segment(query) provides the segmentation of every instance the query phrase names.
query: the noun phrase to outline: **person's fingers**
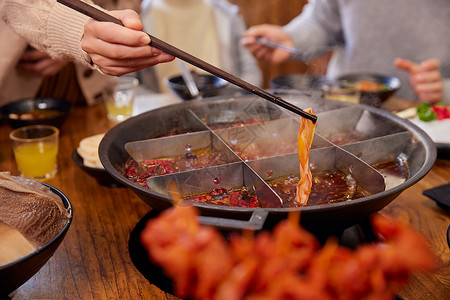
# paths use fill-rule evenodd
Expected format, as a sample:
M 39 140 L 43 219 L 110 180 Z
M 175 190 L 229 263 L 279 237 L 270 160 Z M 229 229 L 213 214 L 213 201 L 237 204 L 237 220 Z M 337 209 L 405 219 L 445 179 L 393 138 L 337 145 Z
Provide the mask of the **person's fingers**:
M 99 57 L 97 65 L 103 73 L 114 76 L 120 76 L 128 73 L 137 71 L 147 67 L 153 66 L 160 63 L 171 62 L 174 58 L 174 57 L 163 52 L 161 52 L 160 55 L 149 57 L 125 60 L 119 60 L 111 59 L 104 57 Z
M 429 71 L 425 72 L 420 72 L 415 74 L 411 77 L 411 81 L 413 84 L 417 84 L 435 82 L 440 82 L 441 80 L 441 75 L 439 71 Z
M 67 63 L 61 62 L 56 63 L 52 62 L 54 63 L 49 64 L 42 69 L 41 73 L 43 77 L 51 76 L 55 75 L 63 69 L 66 64 Z
M 256 40 L 255 37 L 251 36 L 243 36 L 240 41 L 241 45 L 245 46 L 246 47 L 250 47 L 255 45 L 256 44 Z
M 94 64 L 98 66 L 103 73 L 111 75 L 118 76 L 160 63 L 172 61 L 174 57 L 154 47 L 149 46 L 150 40 L 149 35 L 142 31 L 142 23 L 137 13 L 129 9 L 124 11 L 111 11 L 110 13 L 121 20 L 124 26 L 119 25 L 108 22 L 98 22 L 92 20 L 86 23 L 84 30 L 84 36 L 80 47 L 89 54 Z
M 419 70 L 419 65 L 409 60 L 404 59 L 400 58 L 398 58 L 394 60 L 394 62 L 395 66 L 400 69 L 408 72 L 412 74 L 417 73 Z
M 135 30 L 118 25 L 113 23 L 107 22 L 101 22 L 90 20 L 92 21 L 87 22 L 84 29 L 84 35 L 83 40 L 82 47 L 88 47 L 85 51 L 92 51 L 94 50 L 89 48 L 90 43 L 94 40 L 102 40 L 108 43 L 113 44 L 121 44 L 131 46 L 139 46 L 148 45 L 150 39 L 148 35 L 144 32 Z
M 271 56 L 273 52 L 273 49 L 268 47 L 263 46 L 261 47 L 255 47 L 253 52 L 252 52 L 254 56 L 258 59 L 260 59 L 266 61 L 270 60 Z
M 274 41 L 281 42 L 285 40 L 290 38 L 290 36 L 283 30 L 281 26 L 269 24 L 262 24 L 260 25 L 256 25 L 249 28 L 246 32 L 244 36 L 249 37 L 263 37 Z
M 35 50 L 27 50 L 29 51 L 25 51 L 21 58 L 21 61 L 27 61 L 31 62 L 51 57 L 46 53 L 41 51 Z
M 143 27 L 140 17 L 135 11 L 129 10 L 121 10 L 119 11 L 111 11 L 110 13 L 121 20 L 124 26 L 108 22 L 98 22 L 94 20 L 91 20 L 85 24 L 84 31 L 84 39 L 82 40 L 94 39 L 98 38 L 110 43 L 114 43 L 123 44 L 131 46 L 137 46 L 148 45 L 150 42 L 150 37 L 146 33 L 142 31 Z
M 249 28 L 247 30 L 244 35 L 244 36 L 248 37 L 252 37 L 265 36 L 267 33 L 268 27 L 270 30 L 270 27 L 266 24 L 262 24 L 260 25 L 256 25 Z
M 443 87 L 442 82 L 440 81 L 435 81 L 431 82 L 427 82 L 419 84 L 416 85 L 416 90 L 418 93 L 433 92 L 438 92 L 442 91 Z
M 420 100 L 432 103 L 434 103 L 442 101 L 443 93 L 443 84 L 439 72 L 426 72 L 420 73 L 415 75 L 411 77 L 411 83 L 415 92 Z
M 99 39 L 84 39 L 81 46 L 83 50 L 90 54 L 91 58 L 94 62 L 94 63 L 98 64 L 96 58 L 100 56 L 101 57 L 105 57 L 113 59 L 123 59 L 140 58 L 156 56 L 160 54 L 161 50 L 155 48 L 147 45 L 139 46 L 131 46 L 123 44 L 110 43 L 106 41 Z
M 58 73 L 67 63 L 68 62 L 54 60 L 50 58 L 46 58 L 48 59 L 42 59 L 34 63 L 20 63 L 19 62 L 18 67 L 24 71 L 32 73 L 36 75 L 45 77 L 54 75 Z
M 438 70 L 440 66 L 440 60 L 439 60 L 435 58 L 431 58 L 420 63 L 419 66 L 419 67 L 421 71 Z
M 121 20 L 125 27 L 136 30 L 141 31 L 143 30 L 143 25 L 141 20 L 139 16 L 136 12 L 132 10 L 126 9 L 127 10 L 122 10 L 110 11 L 109 13 L 117 18 Z

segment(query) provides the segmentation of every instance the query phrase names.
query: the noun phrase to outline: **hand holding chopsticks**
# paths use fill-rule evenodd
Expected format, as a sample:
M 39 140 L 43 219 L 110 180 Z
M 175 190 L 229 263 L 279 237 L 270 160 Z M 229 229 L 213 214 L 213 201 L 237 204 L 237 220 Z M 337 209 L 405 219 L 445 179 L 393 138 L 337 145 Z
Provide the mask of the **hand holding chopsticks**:
M 138 14 L 131 10 L 120 10 L 112 12 L 115 16 L 121 19 L 126 23 L 126 27 L 114 25 L 115 24 L 93 21 L 87 22 L 84 28 L 84 33 L 81 45 L 83 50 L 86 51 L 84 55 L 85 60 L 93 65 L 106 74 L 115 76 L 119 76 L 140 70 L 141 69 L 164 62 L 172 61 L 174 57 L 156 48 L 147 46 L 151 39 L 146 33 L 142 32 L 142 24 Z
M 153 36 L 149 35 L 151 40 L 149 44 L 151 46 L 159 49 L 164 52 L 179 58 L 197 67 L 206 71 L 257 95 L 276 104 L 312 121 L 315 123 L 317 120 L 317 116 L 307 113 L 301 109 L 277 96 L 232 75 L 204 61 L 181 50 Z M 95 20 L 103 22 L 111 22 L 120 25 L 124 25 L 119 19 L 81 1 L 77 0 L 58 0 L 58 2 L 82 13 L 91 17 Z

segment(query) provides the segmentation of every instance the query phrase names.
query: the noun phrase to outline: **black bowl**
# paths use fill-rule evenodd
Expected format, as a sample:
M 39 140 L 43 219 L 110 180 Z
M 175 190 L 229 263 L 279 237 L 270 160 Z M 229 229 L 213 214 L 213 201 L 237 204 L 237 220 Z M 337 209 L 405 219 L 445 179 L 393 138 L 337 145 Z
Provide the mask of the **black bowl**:
M 4 105 L 0 110 L 2 116 L 9 123 L 11 127 L 16 128 L 31 125 L 51 125 L 59 128 L 65 121 L 73 104 L 64 100 L 53 98 L 27 98 Z M 22 113 L 33 113 L 33 117 L 24 119 Z
M 114 187 L 124 187 L 124 185 L 119 182 L 112 177 L 105 169 L 89 167 L 85 165 L 84 166 L 83 159 L 78 153 L 75 149 L 72 155 L 72 159 L 78 167 L 79 167 L 85 172 L 89 175 L 93 177 L 99 184 L 104 186 L 116 188 Z
M 9 294 L 15 290 L 27 281 L 39 271 L 54 253 L 61 243 L 65 236 L 72 222 L 73 216 L 73 212 L 72 205 L 68 198 L 59 190 L 42 182 L 42 184 L 50 188 L 52 192 L 60 197 L 66 209 L 68 209 L 69 217 L 61 232 L 48 243 L 39 249 L 30 254 L 0 268 L 0 298 Z
M 205 74 L 199 74 L 193 73 L 192 76 L 197 87 L 199 91 L 201 97 L 206 98 L 215 97 L 220 95 L 222 90 L 225 88 L 228 82 L 221 78 L 213 75 Z M 180 98 L 183 100 L 192 100 L 193 98 L 188 89 L 181 75 L 171 77 L 165 80 L 166 85 Z
M 337 78 L 337 81 L 352 85 L 364 81 L 373 82 L 383 84 L 385 88 L 381 90 L 377 91 L 369 91 L 361 90 L 360 103 L 376 107 L 380 107 L 382 103 L 390 97 L 394 95 L 397 90 L 401 87 L 401 82 L 399 78 L 392 76 L 385 75 L 381 74 L 369 73 L 356 73 L 352 74 L 348 74 L 342 75 Z

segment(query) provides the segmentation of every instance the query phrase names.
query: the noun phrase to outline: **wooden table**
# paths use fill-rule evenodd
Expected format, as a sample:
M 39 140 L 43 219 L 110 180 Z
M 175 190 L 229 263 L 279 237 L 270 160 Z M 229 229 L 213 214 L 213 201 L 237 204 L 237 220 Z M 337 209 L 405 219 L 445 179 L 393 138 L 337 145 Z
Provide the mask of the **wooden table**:
M 47 183 L 64 192 L 72 203 L 74 211 L 74 219 L 65 239 L 54 255 L 39 272 L 12 294 L 13 299 L 162 299 L 175 299 L 147 281 L 138 271 L 131 261 L 128 250 L 129 234 L 140 219 L 150 211 L 150 207 L 141 200 L 128 188 L 110 188 L 102 186 L 76 166 L 70 157 L 82 138 L 107 131 L 113 125 L 106 120 L 104 108 L 102 104 L 91 107 L 75 107 L 61 130 L 58 175 Z M 431 275 L 419 275 L 413 278 L 410 285 L 399 294 L 406 299 L 450 299 L 450 253 L 446 239 L 446 230 L 450 223 L 450 214 L 440 208 L 428 198 L 421 194 L 424 190 L 448 183 L 450 179 L 450 160 L 438 160 L 430 172 L 419 182 L 405 191 L 395 200 L 383 210 L 390 215 L 408 222 L 423 233 L 429 240 L 441 260 L 441 268 Z M 0 127 L 0 171 L 10 170 L 13 175 L 18 174 L 8 136 L 11 128 L 4 123 Z

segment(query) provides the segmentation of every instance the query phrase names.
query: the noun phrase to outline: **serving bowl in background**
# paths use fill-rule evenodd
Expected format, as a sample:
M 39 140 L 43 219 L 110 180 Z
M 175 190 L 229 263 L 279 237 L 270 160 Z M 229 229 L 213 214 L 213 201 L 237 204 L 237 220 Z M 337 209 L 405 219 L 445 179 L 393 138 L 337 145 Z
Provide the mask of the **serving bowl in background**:
M 73 211 L 71 203 L 67 196 L 57 189 L 47 184 L 43 183 L 42 184 L 48 187 L 54 193 L 60 197 L 69 214 L 68 218 L 65 225 L 62 229 L 52 240 L 42 247 L 31 253 L 21 258 L 6 265 L 0 267 L 0 298 L 2 299 L 9 294 L 18 288 L 38 272 L 46 263 L 55 252 L 65 237 L 68 230 L 72 222 L 73 216 Z
M 192 73 L 193 79 L 199 91 L 200 96 L 203 98 L 207 98 L 219 96 L 223 92 L 225 88 L 228 84 L 228 82 L 221 78 L 214 75 L 208 74 L 202 74 Z M 171 90 L 176 95 L 183 100 L 192 100 L 193 98 L 190 92 L 181 75 L 177 75 L 166 79 L 165 83 Z
M 28 98 L 9 103 L 0 108 L 1 115 L 9 124 L 13 128 L 17 128 L 29 125 L 51 125 L 60 128 L 61 126 L 67 118 L 72 106 L 71 103 L 61 99 L 53 98 Z
M 336 81 L 344 85 L 354 87 L 360 91 L 360 103 L 376 107 L 380 107 L 382 103 L 397 92 L 401 86 L 401 82 L 400 79 L 394 76 L 372 73 L 349 73 L 337 77 Z

